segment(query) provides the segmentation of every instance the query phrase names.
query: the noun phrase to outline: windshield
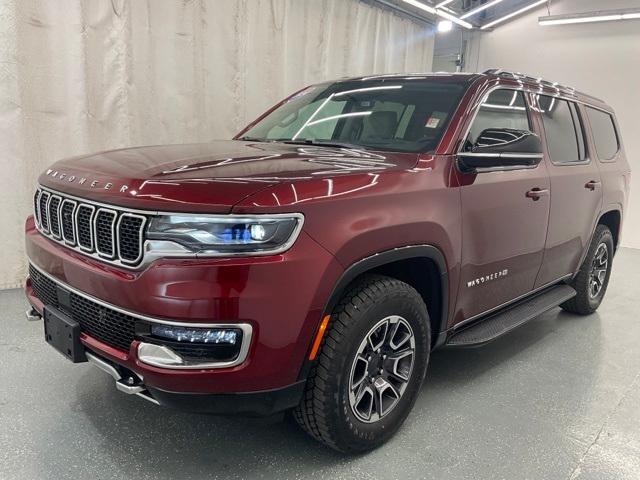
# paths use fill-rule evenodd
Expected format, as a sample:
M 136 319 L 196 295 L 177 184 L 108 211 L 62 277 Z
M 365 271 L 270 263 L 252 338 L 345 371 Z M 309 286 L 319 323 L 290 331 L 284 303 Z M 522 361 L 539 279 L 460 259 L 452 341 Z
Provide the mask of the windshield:
M 240 139 L 258 141 L 279 141 L 349 146 L 381 150 L 412 152 L 427 152 L 435 149 L 466 87 L 463 83 L 440 82 L 421 80 L 388 81 L 372 82 L 352 81 L 318 85 L 307 88 L 287 101 L 246 132 Z

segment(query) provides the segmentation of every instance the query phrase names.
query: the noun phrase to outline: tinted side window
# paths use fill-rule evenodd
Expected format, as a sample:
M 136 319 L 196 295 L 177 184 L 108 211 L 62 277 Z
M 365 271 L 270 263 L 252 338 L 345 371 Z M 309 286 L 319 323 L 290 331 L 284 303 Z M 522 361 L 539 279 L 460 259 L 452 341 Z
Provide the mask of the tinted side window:
M 584 161 L 586 157 L 585 142 L 581 119 L 574 103 L 548 96 L 538 96 L 538 107 L 542 115 L 549 154 L 554 163 L 571 163 Z
M 610 114 L 602 111 L 587 107 L 587 113 L 593 134 L 598 157 L 603 160 L 608 160 L 613 158 L 619 149 L 619 144 L 614 122 Z
M 489 128 L 505 128 L 529 131 L 530 127 L 524 96 L 522 92 L 512 90 L 500 89 L 492 92 L 484 103 L 481 105 L 469 132 L 465 146 L 466 149 L 470 149 L 473 145 L 482 131 Z

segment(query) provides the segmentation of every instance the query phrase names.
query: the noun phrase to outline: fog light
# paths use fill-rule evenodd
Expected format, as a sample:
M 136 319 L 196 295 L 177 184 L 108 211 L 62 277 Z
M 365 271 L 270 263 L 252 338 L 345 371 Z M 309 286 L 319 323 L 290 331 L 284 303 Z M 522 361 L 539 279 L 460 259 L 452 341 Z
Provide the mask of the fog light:
M 252 224 L 250 228 L 250 231 L 252 240 L 254 240 L 261 241 L 265 239 L 266 235 L 266 231 L 265 227 L 261 224 Z
M 214 344 L 235 345 L 238 339 L 238 330 L 234 329 L 207 328 L 184 327 L 164 325 L 151 325 L 151 335 L 179 342 L 185 342 L 207 344 Z

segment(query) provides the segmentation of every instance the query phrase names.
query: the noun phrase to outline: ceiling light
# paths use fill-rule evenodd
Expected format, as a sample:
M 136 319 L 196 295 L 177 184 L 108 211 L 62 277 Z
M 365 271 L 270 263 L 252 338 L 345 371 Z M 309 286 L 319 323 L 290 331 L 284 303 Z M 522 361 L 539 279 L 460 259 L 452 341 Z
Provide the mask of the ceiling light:
M 459 18 L 463 19 L 467 18 L 476 14 L 490 7 L 502 2 L 504 0 L 492 0 L 478 7 L 467 12 Z
M 445 33 L 451 31 L 453 27 L 453 23 L 449 20 L 440 20 L 437 26 L 438 30 L 438 32 L 443 33 Z
M 468 29 L 472 29 L 473 25 L 466 21 L 462 20 L 456 16 L 443 10 L 435 8 L 431 6 L 425 4 L 417 0 L 403 0 L 404 2 L 429 13 L 434 14 Z
M 449 13 L 445 11 L 438 9 L 437 11 L 436 9 L 436 14 L 441 17 L 451 21 L 463 27 L 468 29 L 472 29 L 473 25 L 468 22 L 465 21 L 460 19 L 456 16 Z
M 586 13 L 572 14 L 551 16 L 539 17 L 538 23 L 543 26 L 588 23 L 627 20 L 640 18 L 640 9 L 635 9 L 631 10 L 627 9 L 621 10 L 614 10 L 590 12 Z
M 403 0 L 404 2 L 409 4 L 415 7 L 425 11 L 429 13 L 434 14 L 436 13 L 436 9 L 433 7 L 426 5 L 423 3 L 416 0 Z
M 484 30 L 490 28 L 507 20 L 514 17 L 543 4 L 547 3 L 547 0 L 538 0 L 524 7 L 504 16 L 497 19 L 482 26 L 481 29 Z
M 437 4 L 436 3 L 436 8 L 440 8 L 453 2 L 455 0 L 446 0 L 442 1 Z

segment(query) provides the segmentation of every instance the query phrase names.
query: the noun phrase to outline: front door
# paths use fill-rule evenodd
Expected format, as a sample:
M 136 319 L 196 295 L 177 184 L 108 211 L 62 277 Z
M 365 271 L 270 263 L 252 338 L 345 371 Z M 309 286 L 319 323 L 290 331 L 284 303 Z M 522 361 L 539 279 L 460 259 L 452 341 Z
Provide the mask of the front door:
M 584 134 L 584 111 L 574 102 L 553 97 L 536 95 L 534 101 L 537 105 L 536 111 L 544 128 L 547 155 L 546 160 L 551 179 L 551 207 L 547 239 L 544 259 L 536 285 L 542 286 L 555 281 L 578 270 L 583 255 L 590 242 L 597 216 L 601 209 L 602 195 L 601 180 L 595 154 L 591 156 Z
M 478 315 L 528 293 L 532 290 L 542 262 L 550 204 L 549 192 L 550 186 L 546 164 L 542 162 L 534 168 L 523 168 L 504 171 L 492 171 L 475 174 L 460 173 L 462 217 L 462 254 L 461 279 L 458 293 L 455 319 L 456 323 Z M 506 128 L 537 131 L 530 121 L 530 116 L 523 92 L 514 90 L 500 89 L 492 92 L 479 108 L 465 143 L 465 147 L 475 144 L 475 140 L 482 131 L 489 128 Z M 527 194 L 533 191 L 540 192 L 535 195 Z

